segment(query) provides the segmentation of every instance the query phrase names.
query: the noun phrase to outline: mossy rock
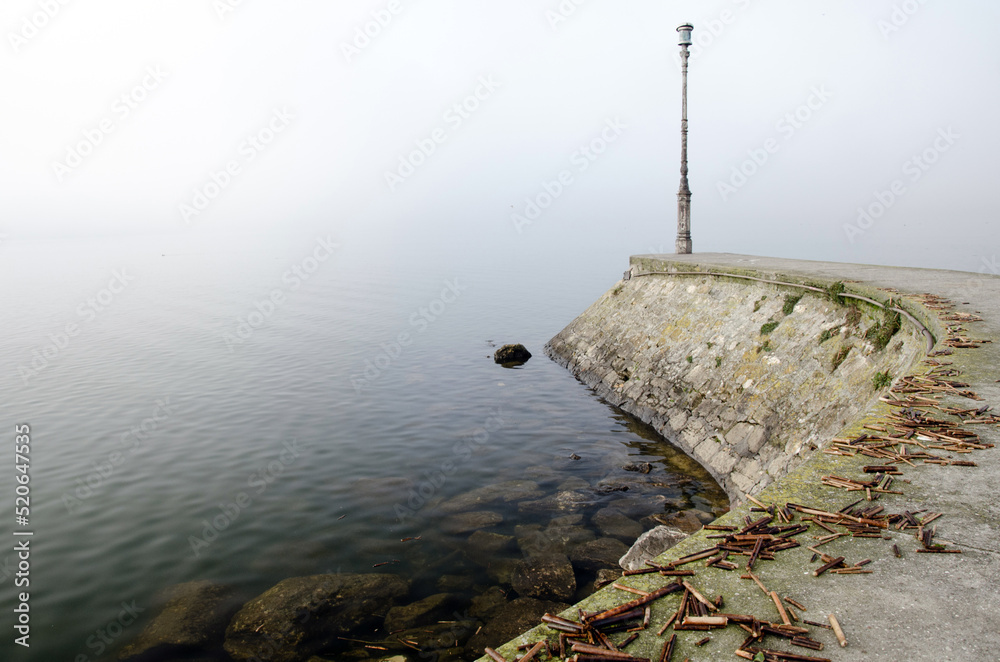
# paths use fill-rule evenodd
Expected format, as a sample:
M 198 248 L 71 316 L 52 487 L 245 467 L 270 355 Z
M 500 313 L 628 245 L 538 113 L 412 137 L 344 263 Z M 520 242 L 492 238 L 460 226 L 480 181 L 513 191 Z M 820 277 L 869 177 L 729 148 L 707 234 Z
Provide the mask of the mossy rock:
M 522 364 L 528 361 L 532 356 L 530 352 L 521 344 L 507 344 L 498 349 L 494 355 L 494 359 L 495 363 L 503 365 L 516 364 Z

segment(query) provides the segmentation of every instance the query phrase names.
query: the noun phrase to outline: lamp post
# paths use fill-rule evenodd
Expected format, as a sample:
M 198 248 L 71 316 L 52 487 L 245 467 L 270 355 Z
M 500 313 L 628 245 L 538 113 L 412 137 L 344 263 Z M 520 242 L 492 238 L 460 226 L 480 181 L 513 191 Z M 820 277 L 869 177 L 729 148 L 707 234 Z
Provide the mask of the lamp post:
M 681 176 L 678 194 L 678 229 L 676 243 L 676 254 L 690 254 L 692 250 L 692 245 L 690 219 L 690 208 L 691 192 L 688 185 L 687 144 L 688 123 L 687 118 L 687 77 L 689 52 L 688 48 L 692 43 L 691 33 L 694 27 L 690 24 L 683 24 L 677 28 L 681 50 L 682 74 L 682 109 L 681 132 Z

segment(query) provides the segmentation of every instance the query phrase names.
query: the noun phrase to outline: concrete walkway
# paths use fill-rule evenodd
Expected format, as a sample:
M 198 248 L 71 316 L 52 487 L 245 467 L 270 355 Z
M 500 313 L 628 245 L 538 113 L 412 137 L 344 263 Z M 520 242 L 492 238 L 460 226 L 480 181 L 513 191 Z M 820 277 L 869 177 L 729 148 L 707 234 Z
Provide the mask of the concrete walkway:
M 828 613 L 838 616 L 849 645 L 841 649 L 832 631 L 812 627 L 810 636 L 826 645 L 821 652 L 794 647 L 775 637 L 766 637 L 763 646 L 831 660 L 969 662 L 1000 660 L 1000 449 L 994 448 L 961 455 L 935 450 L 943 456 L 973 461 L 979 466 L 904 465 L 893 487 L 904 494 L 884 494 L 873 504 L 885 507 L 883 514 L 922 511 L 944 514 L 930 526 L 937 525 L 935 541 L 963 551 L 959 554 L 921 553 L 913 531 L 888 530 L 880 538 L 838 538 L 818 549 L 832 556 L 844 556 L 850 565 L 869 558 L 871 574 L 854 575 L 825 573 L 817 577 L 811 574 L 820 564 L 806 548 L 827 532 L 815 526 L 795 537 L 803 546 L 777 553 L 775 561 L 758 561 L 753 570 L 767 588 L 806 606 L 801 618 L 826 622 Z M 655 260 L 664 271 L 705 271 L 738 273 L 776 280 L 811 281 L 824 286 L 839 280 L 861 290 L 883 289 L 882 298 L 904 299 L 907 309 L 921 308 L 917 299 L 906 296 L 930 293 L 953 301 L 955 311 L 975 313 L 984 320 L 964 324 L 966 337 L 996 341 L 937 358 L 961 372 L 952 379 L 967 383 L 983 401 L 946 396 L 942 402 L 965 409 L 1000 403 L 1000 278 L 962 272 L 816 262 L 724 254 L 635 256 Z M 819 478 L 832 474 L 865 481 L 862 467 L 883 462 L 863 455 L 843 457 L 819 453 L 756 497 L 766 504 L 794 503 L 834 513 L 857 500 L 859 493 L 822 485 Z M 742 579 L 746 557 L 729 557 L 741 566 L 734 571 L 706 567 L 703 560 L 681 566 L 697 575 L 683 578 L 707 597 L 724 596 L 722 612 L 754 615 L 763 620 L 781 623 L 777 608 L 752 580 Z M 678 631 L 673 660 L 709 661 L 732 659 L 747 633 L 733 624 L 719 631 Z M 651 624 L 625 650 L 629 655 L 659 661 L 663 643 L 674 631 L 655 634 L 680 604 L 680 592 L 653 602 Z M 656 559 L 662 564 L 716 544 L 719 531 L 702 530 Z M 633 600 L 636 595 L 607 587 L 577 606 L 592 612 Z M 877 424 L 895 409 L 882 403 L 837 436 L 853 438 L 864 432 L 863 424 Z M 738 504 L 716 524 L 743 527 L 747 517 L 760 518 L 752 503 Z M 624 578 L 621 583 L 650 592 L 673 580 L 654 574 Z M 515 658 L 514 646 L 557 635 L 547 628 L 537 628 L 499 650 L 509 661 Z M 924 319 L 929 319 L 940 350 L 947 333 L 937 311 L 922 309 Z M 1000 443 L 1000 425 L 967 425 L 986 443 Z M 909 374 L 922 374 L 931 368 L 918 362 Z M 576 607 L 562 615 L 578 621 Z M 902 559 L 893 554 L 894 543 L 902 553 Z M 948 418 L 934 409 L 930 416 Z M 706 636 L 711 641 L 695 647 Z

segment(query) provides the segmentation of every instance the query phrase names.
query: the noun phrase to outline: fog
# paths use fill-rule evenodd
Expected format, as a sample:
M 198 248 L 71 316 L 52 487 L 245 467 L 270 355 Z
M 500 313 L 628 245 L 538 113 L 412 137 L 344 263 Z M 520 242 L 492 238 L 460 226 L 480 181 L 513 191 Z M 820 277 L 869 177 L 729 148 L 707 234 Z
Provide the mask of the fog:
M 1000 94 L 1000 4 L 984 1 L 871 0 L 561 1 L 388 0 L 347 2 L 235 0 L 6 0 L 0 8 L 0 182 L 0 256 L 23 241 L 76 239 L 135 234 L 168 235 L 192 245 L 229 233 L 284 238 L 331 234 L 355 257 L 425 254 L 444 261 L 471 251 L 536 264 L 550 253 L 611 256 L 624 266 L 628 253 L 673 252 L 679 175 L 681 82 L 676 27 L 687 21 L 695 26 L 689 76 L 690 174 L 694 250 L 996 272 L 998 198 L 994 193 Z

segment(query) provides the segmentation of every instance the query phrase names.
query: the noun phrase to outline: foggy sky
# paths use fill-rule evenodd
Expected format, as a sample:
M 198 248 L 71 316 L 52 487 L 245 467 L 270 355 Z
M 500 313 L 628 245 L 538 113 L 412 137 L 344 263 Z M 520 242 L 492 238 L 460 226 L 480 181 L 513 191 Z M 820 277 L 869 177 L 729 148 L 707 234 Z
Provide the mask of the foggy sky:
M 996 177 L 1000 91 L 1000 4 L 983 0 L 719 0 L 713 1 L 591 0 L 414 0 L 266 2 L 262 0 L 5 0 L 0 7 L 0 249 L 22 240 L 147 233 L 199 237 L 228 232 L 288 235 L 328 232 L 359 252 L 399 253 L 423 248 L 440 255 L 477 246 L 537 257 L 548 251 L 609 252 L 627 254 L 673 251 L 679 171 L 680 77 L 676 26 L 689 21 L 695 25 L 689 84 L 692 230 L 695 252 L 716 251 L 981 271 L 995 260 L 998 247 Z

